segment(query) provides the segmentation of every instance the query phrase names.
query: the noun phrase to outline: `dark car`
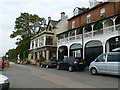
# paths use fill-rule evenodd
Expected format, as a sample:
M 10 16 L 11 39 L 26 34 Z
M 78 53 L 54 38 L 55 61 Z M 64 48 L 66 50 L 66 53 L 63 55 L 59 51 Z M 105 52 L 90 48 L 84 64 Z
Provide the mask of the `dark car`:
M 83 71 L 86 65 L 85 60 L 82 59 L 78 57 L 66 57 L 66 58 L 59 62 L 58 61 L 57 68 L 58 70 L 63 69 L 69 70 L 71 72 L 75 70 L 78 70 Z
M 42 67 L 48 68 L 57 67 L 57 61 L 55 60 L 47 60 L 41 64 L 41 68 Z

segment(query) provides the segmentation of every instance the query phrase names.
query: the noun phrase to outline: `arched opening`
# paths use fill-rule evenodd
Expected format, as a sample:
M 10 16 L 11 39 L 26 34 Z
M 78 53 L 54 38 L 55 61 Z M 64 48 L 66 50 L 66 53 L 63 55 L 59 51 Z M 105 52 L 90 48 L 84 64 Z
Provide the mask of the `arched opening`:
M 94 30 L 93 34 L 94 36 L 98 35 L 103 34 L 103 24 L 100 22 L 99 22 L 95 23 L 95 25 L 93 27 L 93 32 Z
M 94 60 L 95 60 L 96 56 L 97 58 L 102 52 L 103 54 L 103 46 L 101 41 L 97 40 L 93 40 L 88 42 L 85 44 L 85 57 L 87 65 L 89 66 L 90 63 Z
M 84 27 L 84 38 L 88 38 L 92 36 L 92 27 L 89 25 L 88 25 Z
M 116 29 L 116 30 L 120 31 L 120 16 L 118 16 L 115 21 Z
M 63 60 L 64 58 L 64 57 L 68 56 L 68 50 L 67 46 L 62 46 L 58 48 L 58 60 Z
M 80 28 L 76 30 L 76 39 L 79 40 L 77 39 L 82 39 L 82 36 L 83 28 Z
M 82 50 L 82 45 L 78 43 L 75 43 L 71 45 L 70 48 L 70 56 L 75 57 L 81 57 L 81 59 L 83 55 L 82 52 L 83 48 Z
M 111 19 L 107 19 L 104 24 L 105 27 L 113 26 L 113 20 Z
M 112 19 L 107 19 L 104 24 L 104 33 L 110 33 L 114 32 L 114 24 Z
M 75 40 L 75 30 L 69 32 L 70 34 L 70 38 L 68 39 L 73 40 Z
M 111 52 L 117 50 L 117 48 L 120 48 L 120 36 L 116 36 L 118 37 L 114 37 L 107 40 L 106 45 L 106 52 Z
M 91 32 L 92 31 L 92 27 L 90 25 L 86 25 L 88 26 L 85 26 L 84 31 L 84 33 Z

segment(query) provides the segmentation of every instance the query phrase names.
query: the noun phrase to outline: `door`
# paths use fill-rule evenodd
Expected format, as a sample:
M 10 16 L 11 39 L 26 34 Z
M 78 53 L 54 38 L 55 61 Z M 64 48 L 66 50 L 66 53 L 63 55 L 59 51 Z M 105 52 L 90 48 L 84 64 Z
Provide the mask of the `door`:
M 100 72 L 105 72 L 106 70 L 106 54 L 102 54 L 102 55 L 98 57 L 95 61 L 95 65 L 97 68 L 99 73 Z

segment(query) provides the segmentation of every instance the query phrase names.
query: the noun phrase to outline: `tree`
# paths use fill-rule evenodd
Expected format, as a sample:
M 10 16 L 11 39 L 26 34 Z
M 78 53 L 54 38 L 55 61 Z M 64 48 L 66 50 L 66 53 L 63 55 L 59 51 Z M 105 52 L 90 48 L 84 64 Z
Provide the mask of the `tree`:
M 40 27 L 43 20 L 43 18 L 40 18 L 38 15 L 34 14 L 34 15 L 26 13 L 21 13 L 20 17 L 16 18 L 15 25 L 14 29 L 17 31 L 13 31 L 13 32 L 10 36 L 11 38 L 15 38 L 15 37 L 19 36 L 21 37 L 17 39 L 23 39 L 27 37 L 30 37 L 36 34 L 39 28 Z
M 30 44 L 30 38 L 34 36 L 34 34 L 35 36 L 41 26 L 42 22 L 43 22 L 44 18 L 40 18 L 38 15 L 34 14 L 34 15 L 27 13 L 21 13 L 21 14 L 17 19 L 16 17 L 15 25 L 14 29 L 16 30 L 14 31 L 13 32 L 10 36 L 10 38 L 16 38 L 17 36 L 17 40 L 16 44 L 17 46 L 14 52 L 18 53 L 16 54 L 21 54 L 21 55 L 20 55 L 22 59 L 22 53 L 25 51 L 25 52 L 29 52 L 28 51 Z

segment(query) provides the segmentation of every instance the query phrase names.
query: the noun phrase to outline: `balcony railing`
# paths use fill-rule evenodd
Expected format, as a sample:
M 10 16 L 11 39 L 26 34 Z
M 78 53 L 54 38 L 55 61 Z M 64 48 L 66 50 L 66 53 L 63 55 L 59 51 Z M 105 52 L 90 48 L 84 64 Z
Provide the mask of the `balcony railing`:
M 107 27 L 101 29 L 88 32 L 87 32 L 83 34 L 84 38 L 88 38 L 93 37 L 100 35 L 112 33 L 118 31 L 120 31 L 120 24 L 117 25 L 113 26 L 115 25 Z M 62 44 L 68 42 L 79 40 L 82 40 L 82 34 L 77 34 L 79 35 L 70 36 L 66 38 L 61 39 L 57 41 L 59 43 L 57 44 Z

